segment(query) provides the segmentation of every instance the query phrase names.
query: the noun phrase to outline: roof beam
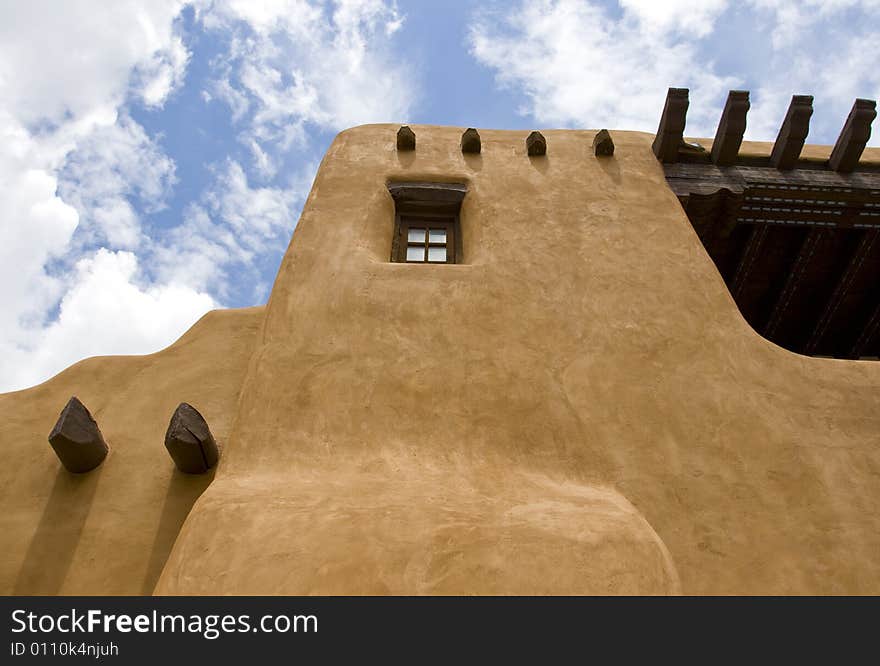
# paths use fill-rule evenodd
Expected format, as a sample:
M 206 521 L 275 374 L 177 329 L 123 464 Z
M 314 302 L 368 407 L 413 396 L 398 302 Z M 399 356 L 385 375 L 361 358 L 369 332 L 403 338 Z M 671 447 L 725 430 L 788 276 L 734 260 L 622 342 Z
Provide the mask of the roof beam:
M 877 114 L 875 101 L 864 99 L 856 99 L 829 158 L 829 167 L 835 171 L 843 173 L 848 173 L 855 170 L 865 147 L 871 135 L 871 125 Z
M 766 237 L 768 230 L 767 225 L 761 224 L 755 224 L 753 227 L 732 278 L 729 289 L 735 301 L 742 311 L 742 306 L 741 301 L 744 288 L 748 281 L 749 274 L 754 265 L 757 258 L 761 252 L 761 247 Z
M 808 272 L 811 261 L 825 231 L 818 229 L 813 229 L 808 232 L 797 253 L 795 260 L 789 273 L 784 286 L 772 308 L 770 316 L 763 332 L 764 336 L 772 339 L 780 323 L 783 319 L 794 296 L 803 278 Z
M 689 92 L 687 88 L 669 88 L 666 100 L 657 133 L 654 140 L 652 148 L 655 155 L 663 163 L 676 163 L 679 148 L 683 142 L 683 135 L 689 103 L 688 96 Z
M 850 352 L 850 358 L 858 359 L 863 356 L 870 343 L 880 328 L 880 304 L 879 302 L 868 319 L 862 331 L 853 346 Z
M 748 91 L 730 90 L 718 127 L 712 147 L 711 156 L 712 162 L 719 166 L 728 166 L 734 164 L 738 154 L 746 127 L 746 118 L 750 105 Z
M 848 263 L 839 278 L 806 344 L 802 353 L 809 355 L 813 355 L 821 342 L 831 323 L 837 310 L 844 299 L 859 272 L 878 237 L 880 233 L 877 228 L 866 230 Z
M 812 105 L 813 97 L 809 95 L 793 95 L 791 102 L 773 148 L 770 159 L 772 166 L 780 170 L 789 170 L 794 168 L 799 157 L 809 130 L 809 121 L 813 111 Z

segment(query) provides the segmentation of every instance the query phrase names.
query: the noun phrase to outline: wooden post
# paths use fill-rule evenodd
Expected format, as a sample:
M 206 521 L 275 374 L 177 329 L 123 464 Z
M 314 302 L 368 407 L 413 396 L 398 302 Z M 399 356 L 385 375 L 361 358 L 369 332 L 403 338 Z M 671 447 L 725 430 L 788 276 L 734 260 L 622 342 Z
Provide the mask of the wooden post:
M 662 163 L 676 163 L 679 148 L 683 141 L 683 136 L 686 120 L 686 115 L 689 104 L 689 91 L 685 88 L 669 88 L 658 130 L 652 147 L 654 153 Z
M 831 154 L 829 161 L 829 167 L 837 172 L 846 173 L 852 172 L 857 166 L 863 151 L 871 135 L 871 124 L 876 117 L 876 101 L 864 99 L 856 99 Z
M 746 127 L 746 118 L 750 105 L 748 91 L 733 90 L 729 93 L 719 124 L 713 144 L 711 154 L 712 162 L 719 166 L 728 166 L 734 164 L 738 154 Z
M 414 133 L 409 126 L 404 125 L 399 128 L 397 135 L 397 151 L 404 151 L 415 150 L 416 144 L 416 138 Z
M 607 129 L 601 129 L 596 135 L 593 140 L 592 146 L 595 154 L 598 157 L 604 156 L 605 157 L 613 156 L 614 152 L 614 144 L 610 134 Z
M 51 432 L 48 439 L 60 461 L 69 472 L 82 473 L 90 471 L 102 463 L 108 452 L 108 447 L 95 420 L 87 409 L 77 397 L 73 396 L 67 402 Z
M 791 102 L 771 153 L 771 164 L 779 170 L 789 170 L 795 167 L 809 130 L 809 122 L 813 112 L 812 103 L 814 98 L 809 95 L 793 95 Z
M 528 156 L 543 156 L 546 154 L 547 146 L 545 137 L 539 131 L 532 131 L 528 136 L 526 140 L 526 147 Z
M 462 134 L 461 143 L 461 149 L 462 153 L 480 154 L 481 150 L 481 140 L 478 131 L 474 128 L 469 128 Z

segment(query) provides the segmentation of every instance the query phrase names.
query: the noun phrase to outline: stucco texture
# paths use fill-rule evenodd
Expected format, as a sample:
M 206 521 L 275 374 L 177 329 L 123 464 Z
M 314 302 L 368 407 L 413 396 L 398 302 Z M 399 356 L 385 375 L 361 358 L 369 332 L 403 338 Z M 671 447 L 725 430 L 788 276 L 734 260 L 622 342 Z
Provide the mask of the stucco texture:
M 481 130 L 482 154 L 461 155 L 460 128 L 416 126 L 417 150 L 396 153 L 394 125 L 371 125 L 342 132 L 324 158 L 265 309 L 237 315 L 213 314 L 184 337 L 204 351 L 185 358 L 205 366 L 191 375 L 215 381 L 214 408 L 197 403 L 187 391 L 165 395 L 174 382 L 155 362 L 153 374 L 72 375 L 82 363 L 37 389 L 0 397 L 0 434 L 26 483 L 3 471 L 4 529 L 16 539 L 16 551 L 4 559 L 1 582 L 18 593 L 39 586 L 41 563 L 52 563 L 39 533 L 55 531 L 73 563 L 55 593 L 142 592 L 165 551 L 146 558 L 137 548 L 150 548 L 172 472 L 160 440 L 176 402 L 188 399 L 204 413 L 223 447 L 217 474 L 189 511 L 153 592 L 160 594 L 779 594 L 880 593 L 880 363 L 807 358 L 788 352 L 757 335 L 744 320 L 665 180 L 647 134 L 613 131 L 615 157 L 597 159 L 590 148 L 595 131 L 546 131 L 547 156 L 528 158 L 524 132 Z M 409 265 L 389 262 L 395 208 L 385 184 L 394 181 L 461 181 L 469 186 L 461 212 L 463 264 Z M 103 467 L 75 482 L 60 469 L 44 439 L 69 393 L 77 393 L 96 414 L 112 449 Z M 45 498 L 56 477 L 65 483 L 96 484 L 98 493 L 64 505 L 103 539 L 84 542 L 57 525 Z M 118 419 L 143 420 L 143 460 L 127 459 L 105 400 L 135 386 L 155 394 L 132 409 L 119 399 Z M 145 511 L 137 523 L 109 509 L 112 501 Z M 192 490 L 173 517 L 177 524 L 204 486 Z M 221 378 L 214 366 L 223 358 L 231 367 Z M 87 564 L 101 561 L 108 571 L 89 573 Z M 40 488 L 24 497 L 21 483 Z M 109 498 L 111 472 L 120 475 Z
M 164 446 L 165 429 L 179 402 L 191 402 L 205 416 L 221 448 L 226 445 L 235 414 L 239 389 L 262 319 L 263 307 L 208 313 L 172 346 L 156 354 L 137 357 L 96 357 L 77 363 L 47 382 L 28 390 L 0 395 L 0 447 L 4 461 L 0 473 L 0 594 L 150 595 L 179 530 L 195 499 L 209 484 L 213 474 L 187 475 L 177 471 Z M 71 395 L 78 396 L 94 416 L 111 451 L 102 464 L 91 472 L 76 475 L 64 470 L 46 438 Z

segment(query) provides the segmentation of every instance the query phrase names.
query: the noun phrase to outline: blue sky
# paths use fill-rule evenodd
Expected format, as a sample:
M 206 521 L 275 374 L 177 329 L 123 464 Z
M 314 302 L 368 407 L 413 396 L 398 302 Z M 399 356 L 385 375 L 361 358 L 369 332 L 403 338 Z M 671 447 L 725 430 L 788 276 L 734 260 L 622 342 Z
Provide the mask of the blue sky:
M 878 98 L 880 74 L 875 55 L 880 33 L 880 0 L 675 0 L 459 2 L 388 2 L 384 0 L 154 0 L 148 3 L 131 0 L 0 0 L 0 337 L 0 391 L 33 386 L 87 355 L 151 353 L 173 342 L 207 310 L 264 303 L 322 155 L 338 130 L 365 122 L 401 122 L 518 129 L 562 127 L 655 130 L 667 86 L 691 88 L 687 135 L 712 136 L 728 89 L 745 88 L 753 93 L 747 138 L 773 140 L 792 93 L 816 96 L 810 143 L 833 143 L 855 97 Z

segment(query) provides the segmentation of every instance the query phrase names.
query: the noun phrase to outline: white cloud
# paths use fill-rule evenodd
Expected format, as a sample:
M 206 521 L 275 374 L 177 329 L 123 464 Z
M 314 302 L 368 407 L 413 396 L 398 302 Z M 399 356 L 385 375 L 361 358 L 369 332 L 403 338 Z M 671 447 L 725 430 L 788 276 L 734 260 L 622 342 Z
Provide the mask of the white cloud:
M 750 0 L 755 24 L 768 26 L 769 48 L 763 58 L 764 67 L 755 80 L 747 138 L 771 140 L 775 137 L 792 94 L 813 94 L 815 111 L 811 121 L 810 142 L 831 144 L 835 141 L 855 98 L 880 99 L 880 69 L 873 54 L 880 39 L 880 23 L 876 18 L 880 0 Z M 869 145 L 880 146 L 880 133 L 875 129 Z
M 295 225 L 299 209 L 305 198 L 317 165 L 307 165 L 284 187 L 257 187 L 250 184 L 242 166 L 233 160 L 228 160 L 223 167 L 215 170 L 215 182 L 203 195 L 201 201 L 188 207 L 182 224 L 169 231 L 167 235 L 154 249 L 158 277 L 164 281 L 186 284 L 198 289 L 210 289 L 222 297 L 228 294 L 230 273 L 234 270 L 240 283 L 243 273 L 256 278 L 256 270 L 251 264 L 255 258 L 282 250 Z
M 0 145 L 4 146 L 0 158 L 0 281 L 4 286 L 0 296 L 0 336 L 13 343 L 23 343 L 27 340 L 26 328 L 42 323 L 46 313 L 63 291 L 63 285 L 47 273 L 45 266 L 52 258 L 64 253 L 80 219 L 77 211 L 56 195 L 57 179 L 50 169 L 34 168 L 32 154 L 38 149 L 29 134 L 0 113 Z
M 138 209 L 147 211 L 159 204 L 173 180 L 174 166 L 138 124 L 120 110 L 127 100 L 137 100 L 159 107 L 181 83 L 189 55 L 174 27 L 182 2 L 119 0 L 110 3 L 72 0 L 62 3 L 42 1 L 4 3 L 0 12 L 0 275 L 5 288 L 0 295 L 0 390 L 11 390 L 45 379 L 84 355 L 98 353 L 143 353 L 168 344 L 213 302 L 209 297 L 181 284 L 149 285 L 137 281 L 135 254 L 86 249 L 94 243 L 135 249 L 143 241 Z
M 232 87 L 228 78 L 222 78 L 213 82 L 212 89 L 214 96 L 223 101 L 229 106 L 232 113 L 231 118 L 233 122 L 237 122 L 246 114 L 250 107 L 250 103 L 247 96 L 239 90 Z M 212 98 L 209 91 L 205 91 L 208 102 Z
M 74 206 L 81 214 L 80 244 L 87 245 L 101 243 L 111 248 L 137 249 L 144 240 L 141 222 L 136 208 L 145 212 L 154 212 L 164 207 L 164 202 L 176 180 L 174 163 L 145 132 L 143 128 L 126 115 L 122 115 L 117 122 L 98 128 L 79 141 L 76 150 L 69 154 L 61 174 L 60 192 L 64 200 Z
M 835 20 L 846 10 L 862 10 L 870 13 L 880 9 L 880 0 L 747 0 L 756 9 L 772 16 L 772 45 L 774 49 L 781 50 L 795 45 L 797 41 L 807 42 L 809 32 L 820 24 L 830 19 Z
M 816 94 L 811 136 L 813 142 L 834 142 L 855 97 L 880 97 L 880 71 L 873 56 L 880 34 L 876 13 L 880 0 L 752 0 L 748 3 L 728 3 L 722 0 L 656 2 L 651 0 L 620 0 L 622 12 L 616 16 L 598 3 L 569 0 L 536 0 L 505 7 L 506 16 L 486 12 L 476 16 L 470 36 L 471 53 L 482 64 L 494 70 L 498 84 L 524 92 L 525 101 L 520 112 L 534 116 L 540 124 L 656 131 L 667 87 L 689 87 L 691 101 L 686 132 L 692 136 L 713 136 L 728 88 L 752 87 L 747 138 L 773 140 L 792 94 Z M 880 132 L 874 132 L 871 145 L 880 145 Z
M 136 68 L 135 73 L 140 79 L 140 87 L 139 92 L 145 104 L 150 107 L 157 107 L 162 105 L 172 92 L 178 89 L 182 86 L 190 55 L 179 35 L 172 35 L 166 46 L 162 49 L 154 51 L 149 60 Z
M 263 148 L 254 138 L 243 137 L 242 142 L 250 149 L 253 159 L 253 166 L 262 177 L 267 180 L 273 178 L 277 173 L 279 160 L 275 159 L 267 152 Z
M 6 364 L 0 380 L 0 391 L 36 384 L 82 358 L 98 355 L 129 354 L 135 351 L 160 349 L 181 335 L 202 314 L 214 307 L 214 301 L 209 295 L 175 284 L 141 286 L 137 284 L 138 260 L 132 252 L 116 252 L 100 249 L 91 256 L 80 260 L 70 278 L 70 284 L 61 302 L 58 319 L 46 327 L 36 329 L 26 344 L 12 344 L 8 341 L 0 341 L 0 349 Z
M 391 40 L 404 21 L 395 6 L 380 0 L 338 0 L 334 2 L 283 0 L 257 2 L 233 1 L 208 5 L 199 13 L 203 24 L 210 29 L 230 33 L 228 53 L 215 64 L 221 73 L 209 93 L 229 104 L 235 120 L 250 114 L 241 140 L 251 148 L 257 167 L 268 174 L 272 172 L 266 161 L 267 153 L 283 152 L 306 141 L 308 124 L 331 132 L 366 122 L 405 120 L 416 93 L 405 63 L 392 56 Z
M 45 122 L 56 123 L 86 115 L 99 106 L 119 106 L 127 95 L 133 71 L 140 71 L 138 93 L 149 96 L 151 104 L 160 103 L 159 92 L 170 92 L 171 86 L 160 86 L 154 81 L 168 77 L 165 66 L 180 69 L 183 56 L 174 36 L 173 20 L 179 13 L 183 3 L 178 0 L 115 0 L 111 2 L 95 2 L 91 0 L 29 0 L 3 3 L 0 25 L 0 89 L 4 106 L 13 112 L 17 120 L 26 125 Z
M 664 0 L 660 3 L 656 0 L 620 0 L 620 4 L 627 14 L 638 20 L 646 31 L 675 32 L 703 37 L 712 32 L 715 21 L 726 8 L 728 4 L 727 0 Z
M 633 1 L 620 19 L 612 18 L 603 7 L 592 3 L 561 0 L 554 2 L 525 2 L 500 21 L 496 15 L 483 15 L 475 22 L 470 37 L 472 53 L 482 63 L 494 69 L 500 84 L 524 90 L 527 102 L 521 110 L 534 116 L 543 124 L 655 130 L 668 86 L 690 87 L 692 99 L 711 99 L 739 82 L 737 78 L 717 75 L 710 63 L 698 62 L 697 46 L 669 28 L 647 4 Z M 689 129 L 693 127 L 708 129 L 715 121 L 714 111 L 692 104 L 688 119 Z M 705 33 L 711 12 L 698 12 L 700 31 Z M 685 17 L 684 3 L 680 3 L 674 17 Z
M 243 2 L 195 1 L 196 20 L 226 41 L 228 48 L 210 63 L 218 75 L 204 95 L 227 103 L 256 169 L 249 174 L 232 158 L 215 168 L 215 184 L 185 209 L 181 224 L 168 230 L 145 226 L 145 217 L 162 209 L 176 181 L 176 167 L 155 138 L 131 117 L 130 104 L 158 110 L 184 84 L 190 55 L 180 31 L 180 0 L 98 2 L 81 0 L 59 3 L 38 1 L 6 4 L 0 10 L 0 137 L 5 139 L 0 159 L 0 276 L 9 287 L 0 297 L 1 391 L 40 381 L 87 354 L 146 353 L 166 345 L 233 289 L 251 289 L 237 284 L 252 277 L 262 298 L 268 286 L 258 267 L 288 239 L 317 165 L 311 164 L 284 183 L 275 182 L 289 146 L 306 141 L 307 125 L 330 129 L 407 114 L 412 94 L 401 65 L 391 59 L 388 41 L 403 22 L 395 7 L 378 0 Z M 255 176 L 273 186 L 251 183 Z
M 208 200 L 212 208 L 224 222 L 238 232 L 248 229 L 251 233 L 249 239 L 261 239 L 274 237 L 279 229 L 288 232 L 292 230 L 291 208 L 297 195 L 293 190 L 266 187 L 250 188 L 243 168 L 236 162 L 230 160 L 217 188 L 208 194 Z

